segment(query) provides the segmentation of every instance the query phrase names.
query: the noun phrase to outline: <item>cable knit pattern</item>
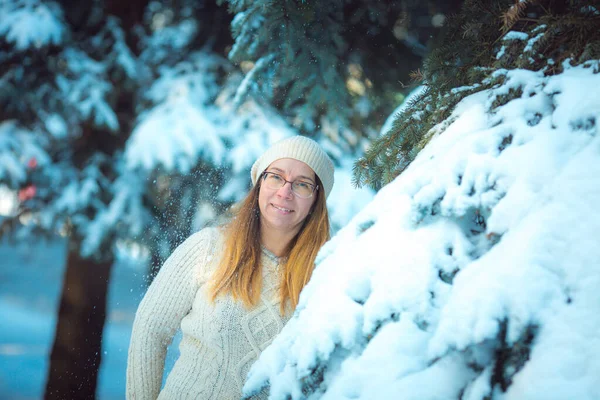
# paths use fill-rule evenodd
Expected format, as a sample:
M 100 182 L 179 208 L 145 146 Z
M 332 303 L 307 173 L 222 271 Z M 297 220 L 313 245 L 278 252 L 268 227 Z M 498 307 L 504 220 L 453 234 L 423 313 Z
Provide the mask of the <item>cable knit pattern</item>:
M 137 311 L 129 349 L 127 372 L 127 398 L 139 400 L 153 399 L 240 399 L 242 387 L 249 369 L 260 353 L 282 329 L 290 314 L 282 318 L 279 312 L 278 289 L 279 277 L 278 273 L 279 259 L 264 249 L 262 257 L 263 285 L 260 304 L 249 310 L 230 296 L 219 296 L 214 304 L 209 301 L 207 280 L 216 267 L 222 247 L 221 233 L 217 228 L 206 228 L 190 237 L 175 250 L 165 263 L 149 288 Z M 161 390 L 161 384 L 167 347 L 179 327 L 183 335 L 180 345 L 180 355 Z M 267 398 L 264 392 L 253 398 Z

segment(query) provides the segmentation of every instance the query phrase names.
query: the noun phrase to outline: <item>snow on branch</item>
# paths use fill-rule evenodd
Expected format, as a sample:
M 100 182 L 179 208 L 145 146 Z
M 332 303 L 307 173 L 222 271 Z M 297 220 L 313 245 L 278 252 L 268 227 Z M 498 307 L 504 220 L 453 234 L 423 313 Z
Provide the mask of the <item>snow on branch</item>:
M 161 68 L 161 75 L 144 96 L 157 105 L 141 115 L 126 148 L 125 157 L 128 168 L 134 169 L 140 167 L 150 171 L 162 165 L 167 171 L 175 171 L 185 174 L 201 161 L 214 165 L 220 165 L 224 160 L 226 147 L 224 142 L 227 132 L 223 114 L 212 104 L 220 88 L 216 82 L 218 68 L 225 68 L 223 59 L 200 52 L 191 55 L 184 61 L 172 67 Z
M 89 57 L 85 52 L 72 48 L 66 48 L 63 52 L 63 57 L 68 68 L 68 72 L 56 76 L 56 84 L 69 104 L 77 110 L 81 119 L 91 119 L 97 126 L 106 127 L 112 131 L 117 131 L 119 127 L 118 119 L 107 98 L 114 88 L 106 74 L 106 65 Z
M 596 242 L 600 225 L 600 137 L 599 133 L 600 99 L 591 88 L 600 86 L 600 62 L 591 61 L 573 68 L 566 62 L 562 73 L 552 76 L 525 70 L 504 70 L 504 84 L 465 97 L 456 107 L 443 134 L 436 134 L 404 172 L 388 185 L 321 250 L 313 277 L 302 294 L 295 315 L 251 369 L 244 391 L 247 397 L 268 386 L 271 399 L 397 399 L 400 392 L 403 399 L 460 398 L 471 400 L 502 399 L 597 399 L 600 370 L 600 296 L 600 248 Z M 509 101 L 496 101 L 513 92 Z
M 127 166 L 133 169 L 140 167 L 150 171 L 161 165 L 168 171 L 178 171 L 182 173 L 188 173 L 198 162 L 200 157 L 214 165 L 220 164 L 225 154 L 225 146 L 220 135 L 219 128 L 209 116 L 215 112 L 208 109 L 199 109 L 184 99 L 167 102 L 159 105 L 144 115 L 142 121 L 136 126 L 128 143 L 126 151 Z
M 63 41 L 67 33 L 67 29 L 64 23 L 62 9 L 55 3 L 51 1 L 40 2 L 35 0 L 0 0 L 0 37 L 3 35 L 8 43 L 13 44 L 18 51 L 24 51 L 31 48 L 39 48 L 50 45 L 60 45 Z
M 108 236 L 115 233 L 115 227 L 126 228 L 120 230 L 122 235 L 124 230 L 128 234 L 126 235 L 135 237 L 141 234 L 144 228 L 148 226 L 150 222 L 149 212 L 145 208 L 143 204 L 144 188 L 139 183 L 139 177 L 130 171 L 125 171 L 114 183 L 111 187 L 114 196 L 108 205 L 100 210 L 94 219 L 86 226 L 84 239 L 82 243 L 81 252 L 82 256 L 92 256 L 98 252 L 104 243 L 111 239 Z
M 126 43 L 125 34 L 119 23 L 118 19 L 114 17 L 109 17 L 107 20 L 107 24 L 104 30 L 106 35 L 111 35 L 114 42 L 109 58 L 113 58 L 116 65 L 120 66 L 130 79 L 135 79 L 138 75 L 136 57 Z
M 7 182 L 11 187 L 16 187 L 27 179 L 28 173 L 28 164 L 33 158 L 38 166 L 49 162 L 50 158 L 45 149 L 42 147 L 43 143 L 36 139 L 35 134 L 18 126 L 16 121 L 0 121 L 0 182 Z
M 256 80 L 260 73 L 267 69 L 272 62 L 276 59 L 274 54 L 269 54 L 268 56 L 262 57 L 257 61 L 253 67 L 246 75 L 243 80 L 240 84 L 237 90 L 233 101 L 236 106 L 240 106 L 248 94 L 252 91 L 257 91 L 257 84 Z

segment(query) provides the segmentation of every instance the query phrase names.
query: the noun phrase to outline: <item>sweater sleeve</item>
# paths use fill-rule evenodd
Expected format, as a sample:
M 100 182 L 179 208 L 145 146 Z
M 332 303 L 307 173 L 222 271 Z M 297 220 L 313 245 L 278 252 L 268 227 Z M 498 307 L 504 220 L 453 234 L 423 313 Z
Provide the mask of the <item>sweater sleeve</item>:
M 207 259 L 213 229 L 207 228 L 191 236 L 174 251 L 164 264 L 148 289 L 137 310 L 133 326 L 128 355 L 126 387 L 126 399 L 147 400 L 157 399 L 161 386 L 167 349 L 180 325 L 181 320 L 187 315 L 191 308 L 198 288 L 197 272 L 198 268 L 202 269 Z

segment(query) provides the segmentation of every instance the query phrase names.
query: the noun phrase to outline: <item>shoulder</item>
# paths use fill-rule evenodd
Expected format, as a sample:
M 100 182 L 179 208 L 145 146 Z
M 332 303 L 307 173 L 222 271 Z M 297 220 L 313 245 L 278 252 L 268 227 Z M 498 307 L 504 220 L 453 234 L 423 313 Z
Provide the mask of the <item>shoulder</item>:
M 188 248 L 195 248 L 198 252 L 195 260 L 196 273 L 195 273 L 198 283 L 202 283 L 206 281 L 214 269 L 216 263 L 219 259 L 221 252 L 223 236 L 222 227 L 207 227 L 191 235 L 181 246 L 184 246 Z
M 212 254 L 217 247 L 221 234 L 219 228 L 214 228 L 205 228 L 191 235 L 175 249 L 169 258 L 174 263 L 192 264 L 194 265 L 207 259 L 208 256 Z
M 220 227 L 207 227 L 189 236 L 182 245 L 194 246 L 199 245 L 208 245 L 210 248 L 210 245 L 220 241 L 222 234 Z

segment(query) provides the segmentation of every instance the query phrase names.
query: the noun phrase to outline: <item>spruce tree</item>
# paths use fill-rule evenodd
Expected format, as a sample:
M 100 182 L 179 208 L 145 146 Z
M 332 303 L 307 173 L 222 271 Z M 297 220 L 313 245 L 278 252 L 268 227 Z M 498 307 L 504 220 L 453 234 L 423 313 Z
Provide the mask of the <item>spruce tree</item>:
M 273 105 L 284 113 L 301 132 L 311 136 L 323 134 L 333 142 L 349 151 L 362 146 L 365 138 L 374 138 L 391 108 L 406 91 L 404 84 L 409 71 L 418 68 L 432 40 L 439 32 L 446 14 L 461 2 L 433 1 L 425 3 L 417 1 L 375 2 L 362 0 L 306 1 L 289 0 L 281 1 L 231 1 L 227 2 L 233 15 L 232 32 L 235 42 L 228 57 L 248 71 L 237 91 L 236 101 L 240 101 L 250 94 Z
M 208 202 L 218 208 L 230 204 L 231 200 L 215 201 L 216 181 L 222 176 L 210 160 L 197 146 L 194 152 L 167 154 L 180 163 L 170 169 L 159 163 L 143 166 L 129 165 L 139 143 L 132 142 L 136 129 L 150 113 L 150 109 L 169 100 L 147 92 L 158 81 L 162 95 L 173 94 L 178 89 L 201 92 L 203 101 L 198 108 L 214 101 L 226 76 L 231 75 L 214 56 L 195 64 L 186 57 L 195 50 L 224 49 L 231 41 L 227 28 L 230 21 L 227 10 L 213 3 L 181 2 L 177 4 L 141 1 L 125 3 L 113 1 L 84 2 L 0 1 L 0 153 L 0 183 L 11 193 L 15 193 L 15 209 L 0 218 L 0 234 L 13 240 L 28 241 L 60 234 L 67 238 L 67 261 L 45 393 L 46 398 L 94 398 L 101 355 L 101 344 L 106 312 L 107 291 L 117 247 L 134 243 L 145 245 L 153 253 L 156 264 L 190 233 L 199 206 Z M 205 69 L 195 74 L 201 81 L 158 79 L 184 73 L 181 67 L 199 65 Z M 224 21 L 221 26 L 195 22 L 203 19 Z
M 466 96 L 499 84 L 504 80 L 503 76 L 493 74 L 497 70 L 519 68 L 536 71 L 549 75 L 561 73 L 565 61 L 574 66 L 600 57 L 600 17 L 598 13 L 599 6 L 597 1 L 563 1 L 557 0 L 537 1 L 501 2 L 486 0 L 467 0 L 457 14 L 448 18 L 441 38 L 424 61 L 422 68 L 412 72 L 412 76 L 415 82 L 425 86 L 425 90 L 410 101 L 406 108 L 395 118 L 392 128 L 381 137 L 373 141 L 363 157 L 356 162 L 354 168 L 355 184 L 378 188 L 390 182 L 406 168 L 433 135 L 442 134 L 445 127 L 442 122 L 447 120 L 458 103 Z M 491 110 L 521 95 L 515 91 L 497 99 Z
M 381 137 L 375 140 L 365 154 L 354 165 L 354 179 L 357 184 L 380 188 L 400 175 L 434 136 L 444 135 L 444 130 L 452 121 L 450 117 L 457 104 L 465 97 L 483 90 L 500 86 L 506 78 L 506 71 L 520 69 L 539 72 L 546 76 L 558 75 L 566 68 L 584 64 L 588 61 L 600 59 L 600 4 L 596 1 L 540 1 L 500 2 L 480 0 L 467 0 L 458 14 L 449 19 L 443 39 L 432 51 L 425 61 L 422 69 L 412 75 L 426 89 L 411 100 L 405 109 L 396 116 L 392 128 Z M 500 345 L 496 352 L 490 385 L 505 392 L 515 376 L 529 359 L 532 343 L 539 327 L 534 324 L 528 326 L 517 340 L 510 343 L 507 339 L 507 325 L 509 321 L 501 321 L 497 339 Z M 527 95 L 518 88 L 496 97 L 490 102 L 488 112 L 492 115 L 496 109 L 514 99 Z M 512 134 L 499 145 L 498 152 L 511 144 Z M 590 120 L 582 123 L 589 125 L 573 129 L 588 129 L 598 122 Z M 532 116 L 528 123 L 535 126 L 537 116 Z M 500 239 L 491 235 L 487 239 L 495 243 Z M 426 209 L 425 213 L 436 214 L 435 209 Z

